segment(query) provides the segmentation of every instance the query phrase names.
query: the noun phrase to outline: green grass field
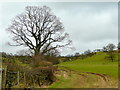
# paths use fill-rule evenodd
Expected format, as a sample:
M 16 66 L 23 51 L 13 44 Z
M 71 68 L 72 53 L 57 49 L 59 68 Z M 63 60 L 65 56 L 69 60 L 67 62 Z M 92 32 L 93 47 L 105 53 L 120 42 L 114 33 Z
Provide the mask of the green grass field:
M 107 53 L 101 52 L 98 53 L 97 54 L 87 58 L 83 59 L 78 59 L 73 61 L 65 62 L 60 63 L 58 66 L 62 66 L 72 70 L 76 71 L 80 73 L 89 72 L 103 74 L 105 74 L 111 77 L 111 79 L 114 84 L 114 85 L 112 84 L 108 86 L 109 85 L 108 84 L 108 82 L 106 85 L 102 85 L 103 82 L 97 80 L 96 76 L 95 75 L 91 75 L 87 77 L 87 83 L 81 82 L 85 80 L 86 79 L 80 78 L 80 76 L 74 73 L 71 74 L 71 77 L 68 77 L 67 79 L 62 76 L 58 78 L 60 79 L 52 85 L 51 84 L 50 88 L 88 88 L 105 87 L 103 88 L 108 87 L 109 88 L 113 87 L 117 87 L 118 73 L 118 54 L 115 54 L 115 58 L 113 63 L 110 59 L 105 58 L 106 54 Z M 94 84 L 96 84 L 97 82 L 98 86 L 94 86 Z M 58 68 L 62 69 L 61 67 Z
M 116 53 L 115 60 L 113 63 L 111 60 L 107 59 L 105 59 L 106 53 L 100 52 L 95 55 L 91 57 L 89 57 L 85 59 L 80 59 L 72 61 L 66 62 L 64 62 L 58 65 L 63 66 L 64 66 L 69 68 L 73 70 L 75 70 L 81 72 L 92 72 L 97 73 L 110 75 L 114 77 L 115 78 L 119 77 L 118 76 L 118 60 L 117 62 L 118 58 L 117 54 Z

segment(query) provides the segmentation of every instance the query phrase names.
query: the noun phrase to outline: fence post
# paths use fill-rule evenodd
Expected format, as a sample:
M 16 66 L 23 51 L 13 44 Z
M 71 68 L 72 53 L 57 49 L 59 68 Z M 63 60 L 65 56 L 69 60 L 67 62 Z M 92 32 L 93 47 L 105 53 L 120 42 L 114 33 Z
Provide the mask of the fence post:
M 26 83 L 25 72 L 24 73 L 24 87 L 26 87 Z
M 6 77 L 7 79 L 6 75 L 7 69 L 7 65 L 5 68 L 5 75 L 4 84 L 4 88 L 6 88 Z
M 2 67 L 1 65 L 0 77 L 0 90 L 1 90 L 2 86 Z
M 35 86 L 35 81 L 33 76 L 33 89 Z
M 18 89 L 20 87 L 19 82 L 19 70 L 18 73 Z

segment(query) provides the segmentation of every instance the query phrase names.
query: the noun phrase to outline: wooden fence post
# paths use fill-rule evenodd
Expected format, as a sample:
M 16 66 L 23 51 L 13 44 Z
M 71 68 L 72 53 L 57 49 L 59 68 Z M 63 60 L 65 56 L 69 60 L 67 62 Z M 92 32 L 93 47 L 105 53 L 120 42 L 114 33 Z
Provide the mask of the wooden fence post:
M 4 88 L 6 88 L 6 77 L 7 79 L 6 74 L 7 70 L 7 66 L 6 65 L 5 71 L 5 75 L 4 84 Z
M 19 70 L 18 73 L 18 89 L 20 87 L 19 82 Z
M 2 89 L 2 67 L 1 65 L 1 69 L 0 73 L 1 71 L 0 76 L 0 90 Z
M 26 87 L 26 83 L 25 72 L 24 73 L 24 87 Z
M 33 84 L 32 86 L 34 89 L 35 85 L 35 81 L 33 75 L 31 75 L 31 79 L 33 82 L 32 81 Z

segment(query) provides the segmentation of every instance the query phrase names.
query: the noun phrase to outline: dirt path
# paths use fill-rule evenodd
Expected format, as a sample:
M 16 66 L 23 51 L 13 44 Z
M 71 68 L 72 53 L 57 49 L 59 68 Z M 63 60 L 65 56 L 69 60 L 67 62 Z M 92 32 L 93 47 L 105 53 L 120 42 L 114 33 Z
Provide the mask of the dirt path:
M 66 81 L 65 83 L 61 81 L 61 83 L 62 83 L 60 87 L 64 88 L 68 87 L 66 88 L 117 88 L 118 84 L 117 86 L 117 81 L 113 79 L 108 75 L 96 73 L 90 72 L 79 72 L 69 69 L 65 67 L 61 69 L 58 69 L 55 73 L 56 76 L 59 77 L 63 76 L 64 77 L 64 81 Z M 68 83 L 66 86 L 66 82 Z M 67 85 L 70 84 L 69 86 Z M 58 81 L 59 83 L 59 80 Z

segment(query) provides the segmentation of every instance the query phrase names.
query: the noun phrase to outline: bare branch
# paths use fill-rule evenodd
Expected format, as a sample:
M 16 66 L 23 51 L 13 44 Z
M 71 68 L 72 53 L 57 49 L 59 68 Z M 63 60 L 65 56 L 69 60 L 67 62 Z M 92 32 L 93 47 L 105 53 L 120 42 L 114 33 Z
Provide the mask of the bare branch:
M 54 49 L 64 47 L 70 45 L 70 43 L 68 42 L 63 45 L 56 45 L 53 43 L 60 43 L 65 40 L 70 41 L 65 38 L 68 38 L 68 34 L 64 32 L 64 28 L 62 24 L 58 18 L 52 13 L 50 8 L 46 6 L 40 7 L 32 6 L 28 6 L 24 9 L 27 10 L 23 13 L 15 17 L 15 18 L 12 23 L 12 24 L 7 30 L 13 34 L 13 41 L 15 41 L 16 42 L 18 46 L 23 45 L 28 47 L 36 53 L 40 53 L 44 54 Z

